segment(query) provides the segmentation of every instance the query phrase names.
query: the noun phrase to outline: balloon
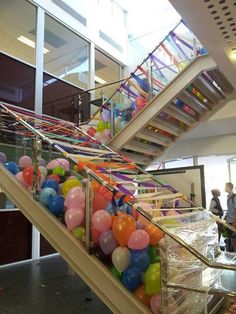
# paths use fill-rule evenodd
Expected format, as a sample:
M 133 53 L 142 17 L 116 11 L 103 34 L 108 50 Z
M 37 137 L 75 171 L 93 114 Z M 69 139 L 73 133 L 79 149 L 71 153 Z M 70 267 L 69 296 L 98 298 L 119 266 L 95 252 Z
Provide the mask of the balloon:
M 83 221 L 84 217 L 84 211 L 80 209 L 76 209 L 73 208 L 69 209 L 68 209 L 65 214 L 65 220 L 67 228 L 71 231 L 72 230 L 76 227 L 80 225 Z
M 151 297 L 150 302 L 151 309 L 154 314 L 157 314 L 161 312 L 159 311 L 161 307 L 161 297 L 160 293 L 156 293 L 158 294 L 155 294 Z
M 56 175 L 58 175 L 60 178 L 60 176 L 64 176 L 65 174 L 65 169 L 61 166 L 56 166 L 53 170 L 53 174 Z
M 51 174 L 47 176 L 47 179 L 50 179 L 55 180 L 59 185 L 60 181 L 60 177 L 59 176 L 54 174 Z
M 144 229 L 148 234 L 150 238 L 150 245 L 157 245 L 158 242 L 163 238 L 164 234 L 161 230 L 152 224 L 151 223 L 147 225 Z
M 44 166 L 45 168 L 46 164 L 46 161 L 45 160 L 41 158 L 39 161 L 39 166 Z
M 119 280 L 121 280 L 122 276 L 122 274 L 113 266 L 111 266 L 110 270 L 114 277 L 115 277 Z
M 86 231 L 84 227 L 76 227 L 76 228 L 72 230 L 73 235 L 78 238 L 82 241 L 86 240 L 85 239 L 85 233 Z
M 39 189 L 40 191 L 45 180 L 45 177 L 42 173 L 41 176 L 39 184 Z
M 104 210 L 106 209 L 109 203 L 109 201 L 105 198 L 104 197 L 104 196 L 99 193 L 95 192 L 95 195 L 93 199 L 93 211 Z
M 108 122 L 108 121 L 110 117 L 110 112 L 107 110 L 103 110 L 100 114 L 100 119 L 103 121 Z
M 161 288 L 160 271 L 160 264 L 158 263 L 154 263 L 156 264 L 150 264 L 144 276 L 145 293 L 148 295 L 152 295 L 156 293 L 160 292 Z
M 19 171 L 19 166 L 14 162 L 7 162 L 6 161 L 5 166 L 8 170 L 9 171 L 14 175 L 16 175 L 20 170 Z
M 122 282 L 125 286 L 128 289 L 132 291 L 136 289 L 140 286 L 141 282 L 142 274 L 139 268 L 134 267 L 130 267 L 123 273 L 122 278 Z
M 112 260 L 113 264 L 119 272 L 124 272 L 130 265 L 131 258 L 131 254 L 128 248 L 124 247 L 125 248 L 119 247 L 118 247 L 113 251 L 112 256 Z
M 132 251 L 131 256 L 131 265 L 138 268 L 143 272 L 145 272 L 148 267 L 150 263 L 150 258 L 147 251 L 145 250 L 142 250 L 138 251 Z
M 28 156 L 22 156 L 21 158 L 20 156 L 19 162 L 19 166 L 23 168 L 24 168 L 28 167 L 32 165 L 32 159 Z
M 55 159 L 49 162 L 46 167 L 48 168 L 46 169 L 53 169 L 58 166 L 60 166 L 64 168 L 65 170 L 69 171 L 70 167 L 69 161 L 63 158 L 58 158 L 56 159 Z
M 68 193 L 65 200 L 65 205 L 68 209 L 71 208 L 78 208 L 82 210 L 86 209 L 85 208 L 85 194 L 80 187 L 73 187 Z
M 46 177 L 48 173 L 47 168 L 43 166 L 39 166 L 38 169 L 42 175 L 44 175 Z
M 63 183 L 62 188 L 62 194 L 65 196 L 67 196 L 68 192 L 73 188 L 77 186 L 81 188 L 82 186 L 82 185 L 81 181 L 80 181 L 76 179 L 71 179 L 67 180 Z
M 24 180 L 23 176 L 23 172 L 21 172 L 23 171 L 19 172 L 15 175 L 17 179 L 24 187 L 28 187 L 29 186 Z
M 58 215 L 63 211 L 64 207 L 64 197 L 57 195 L 56 196 L 49 198 L 49 202 L 48 206 L 50 211 L 55 215 Z
M 145 292 L 145 290 L 144 285 L 139 286 L 134 292 L 134 295 L 145 305 L 148 307 L 149 307 L 150 303 L 150 301 L 151 297 L 146 295 Z
M 97 230 L 102 232 L 108 230 L 111 226 L 111 222 L 112 222 L 110 214 L 108 213 L 104 210 L 99 210 L 95 212 L 92 217 L 92 224 Z
M 28 185 L 32 186 L 33 185 L 34 175 L 34 166 L 30 166 L 23 169 L 23 177 L 25 181 Z M 37 178 L 39 184 L 41 179 L 41 174 L 39 170 L 37 172 Z
M 94 137 L 94 136 L 96 133 L 96 129 L 92 127 L 91 127 L 87 130 L 87 134 L 92 137 Z
M 116 217 L 113 223 L 112 228 L 114 235 L 116 238 L 120 246 L 123 247 L 127 245 L 129 238 L 133 231 L 135 231 L 136 227 L 136 223 L 135 222 L 130 216 L 123 214 L 121 214 Z
M 106 123 L 103 121 L 99 121 L 97 125 L 97 129 L 96 127 L 97 131 L 97 132 L 101 132 L 105 130 L 106 128 Z
M 54 189 L 57 193 L 59 188 L 59 187 L 58 183 L 54 180 L 50 179 L 46 180 L 45 180 L 42 186 L 42 188 L 46 188 L 46 187 Z
M 109 129 L 105 129 L 103 132 L 103 141 L 108 141 L 110 138 L 110 130 Z
M 106 230 L 101 233 L 99 240 L 99 244 L 101 249 L 104 253 L 104 254 L 109 255 L 113 252 L 118 245 L 118 244 L 113 234 L 112 230 Z
M 150 263 L 153 263 L 151 264 L 155 263 L 160 262 L 159 256 L 157 254 L 157 250 L 156 246 L 150 246 L 148 252 L 148 253 L 150 257 Z
M 149 236 L 147 232 L 143 230 L 135 230 L 130 236 L 128 242 L 128 247 L 131 249 L 137 250 L 141 250 L 145 248 L 149 245 L 150 240 Z
M 203 55 L 208 53 L 205 47 L 201 47 L 199 51 L 200 55 Z
M 7 159 L 7 157 L 5 153 L 1 152 L 0 153 L 0 163 L 6 163 Z
M 43 204 L 47 206 L 49 205 L 50 199 L 56 196 L 57 196 L 57 194 L 55 190 L 51 188 L 43 188 L 40 193 L 39 196 L 39 201 Z
M 101 234 L 100 230 L 99 232 L 95 227 L 92 227 L 92 232 L 91 230 L 92 235 L 92 239 L 95 244 L 98 244 L 99 242 L 99 238 Z

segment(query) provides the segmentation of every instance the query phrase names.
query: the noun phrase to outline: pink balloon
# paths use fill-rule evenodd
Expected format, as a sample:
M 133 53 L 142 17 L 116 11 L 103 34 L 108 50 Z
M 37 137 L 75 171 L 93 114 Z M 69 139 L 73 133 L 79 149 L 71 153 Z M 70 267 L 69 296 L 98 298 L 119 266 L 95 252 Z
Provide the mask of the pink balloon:
M 95 212 L 92 217 L 92 224 L 97 230 L 102 232 L 107 230 L 111 227 L 112 221 L 110 214 L 108 213 L 104 210 L 99 210 Z
M 25 155 L 25 156 L 20 157 L 19 162 L 19 166 L 23 168 L 24 168 L 28 167 L 32 165 L 32 159 L 28 156 Z
M 25 187 L 28 187 L 29 186 L 28 183 L 26 183 L 23 177 L 23 172 L 21 171 L 22 172 L 18 172 L 15 176 L 20 183 Z
M 63 158 L 57 158 L 59 159 L 55 159 L 49 162 L 46 167 L 48 168 L 46 169 L 53 169 L 58 166 L 60 166 L 64 168 L 65 170 L 69 171 L 70 167 L 69 161 Z
M 101 233 L 99 240 L 99 244 L 101 249 L 104 253 L 104 254 L 109 255 L 113 252 L 118 245 L 118 243 L 113 234 L 112 230 L 106 230 Z
M 68 209 L 65 214 L 65 220 L 68 230 L 72 230 L 76 227 L 80 226 L 84 218 L 84 211 L 80 209 Z
M 67 208 L 68 209 L 73 208 L 77 208 L 83 210 L 85 209 L 85 194 L 80 187 L 73 187 L 68 193 L 65 200 L 65 203 L 64 203 Z
M 149 236 L 147 232 L 141 229 L 137 230 L 135 230 L 130 236 L 128 242 L 128 247 L 131 249 L 137 250 L 141 250 L 145 248 L 149 245 L 150 240 Z
M 161 312 L 159 312 L 161 305 L 161 297 L 160 293 L 156 293 L 158 294 L 155 294 L 151 297 L 150 304 L 151 309 L 154 314 L 157 314 Z
M 92 232 L 91 230 L 92 234 L 92 239 L 95 244 L 99 244 L 99 240 L 101 233 L 102 232 L 98 231 L 95 227 L 92 227 Z

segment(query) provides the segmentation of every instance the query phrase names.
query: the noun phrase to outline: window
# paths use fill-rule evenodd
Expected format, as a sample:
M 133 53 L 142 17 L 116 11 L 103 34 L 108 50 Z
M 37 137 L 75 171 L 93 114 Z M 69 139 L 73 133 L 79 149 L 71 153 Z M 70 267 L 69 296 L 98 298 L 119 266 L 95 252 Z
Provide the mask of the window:
M 88 42 L 68 29 L 57 21 L 46 15 L 45 18 L 45 32 L 44 36 L 45 44 L 45 48 L 48 52 L 44 56 L 44 70 L 57 77 L 73 84 L 84 89 L 88 89 L 88 81 L 89 61 L 88 57 L 89 53 L 89 46 Z
M 35 65 L 35 30 L 36 12 L 36 8 L 27 1 L 25 0 L 18 1 L 12 0 L 0 0 L 0 13 L 1 11 L 0 26 L 1 31 L 0 34 L 0 43 L 1 51 L 6 53 L 21 60 L 29 63 Z M 17 73 L 20 75 L 20 72 Z
M 182 159 L 166 162 L 165 163 L 165 169 L 174 168 L 184 167 L 193 166 L 193 158 L 184 158 L 186 159 Z

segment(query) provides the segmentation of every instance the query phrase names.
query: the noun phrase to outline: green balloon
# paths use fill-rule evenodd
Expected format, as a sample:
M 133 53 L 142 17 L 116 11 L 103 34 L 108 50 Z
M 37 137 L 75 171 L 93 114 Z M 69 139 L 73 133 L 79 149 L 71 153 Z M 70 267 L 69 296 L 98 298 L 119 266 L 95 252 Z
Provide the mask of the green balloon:
M 116 266 L 111 266 L 110 270 L 114 277 L 115 277 L 119 280 L 121 280 L 122 275 L 123 274 L 119 272 L 115 267 Z
M 106 122 L 103 121 L 99 121 L 97 125 L 97 132 L 103 132 L 106 128 Z
M 63 167 L 59 166 L 55 167 L 53 170 L 53 174 L 60 176 L 64 176 L 65 174 L 65 169 Z
M 150 264 L 150 265 L 145 273 L 144 279 L 145 291 L 146 295 L 152 295 L 156 293 L 160 292 L 161 288 L 160 263 L 156 263 L 154 264 Z
M 149 249 L 148 253 L 150 257 L 150 263 L 153 264 L 161 261 L 160 260 L 160 259 L 158 255 L 157 254 L 157 247 L 155 246 L 150 246 Z
M 83 227 L 76 227 L 76 228 L 72 230 L 73 235 L 78 238 L 82 241 L 84 240 L 85 234 L 85 228 Z

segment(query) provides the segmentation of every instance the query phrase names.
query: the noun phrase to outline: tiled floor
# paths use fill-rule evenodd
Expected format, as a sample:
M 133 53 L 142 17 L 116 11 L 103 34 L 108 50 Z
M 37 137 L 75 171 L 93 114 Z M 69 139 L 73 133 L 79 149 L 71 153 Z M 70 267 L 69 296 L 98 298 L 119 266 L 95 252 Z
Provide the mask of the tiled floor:
M 71 274 L 65 261 L 59 255 L 54 257 L 44 258 L 37 262 L 30 262 L 22 263 L 14 266 L 0 267 L 0 314 L 77 314 L 89 313 L 98 314 L 111 314 L 111 312 L 94 293 L 92 293 L 83 281 L 76 274 Z

